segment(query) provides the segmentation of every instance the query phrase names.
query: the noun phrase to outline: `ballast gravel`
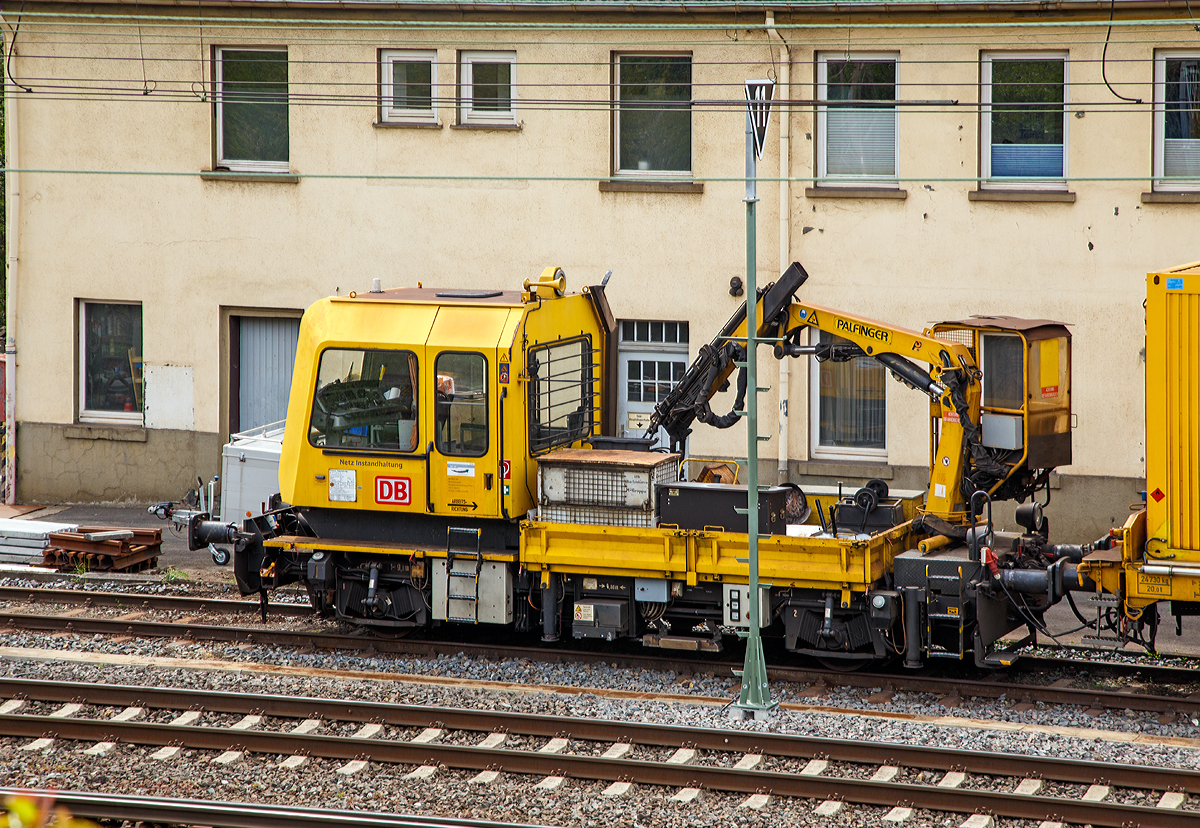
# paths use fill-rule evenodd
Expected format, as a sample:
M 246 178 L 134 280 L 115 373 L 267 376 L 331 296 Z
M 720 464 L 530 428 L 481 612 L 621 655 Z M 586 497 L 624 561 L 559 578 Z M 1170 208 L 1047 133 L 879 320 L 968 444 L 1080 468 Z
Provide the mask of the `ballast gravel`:
M 640 786 L 619 799 L 602 795 L 605 784 L 572 779 L 554 793 L 535 789 L 539 778 L 505 773 L 489 787 L 467 783 L 473 774 L 442 768 L 428 781 L 404 779 L 411 767 L 376 764 L 351 777 L 336 772 L 341 763 L 317 758 L 290 772 L 277 767 L 283 756 L 249 755 L 229 767 L 212 764 L 216 752 L 188 750 L 165 762 L 149 758 L 155 749 L 124 745 L 107 757 L 85 756 L 79 743 L 60 742 L 44 753 L 21 751 L 21 739 L 1 739 L 0 764 L 5 784 L 107 791 L 162 796 L 295 804 L 315 807 L 425 814 L 584 828 L 706 826 L 885 826 L 886 808 L 851 805 L 832 818 L 815 816 L 816 800 L 773 799 L 762 812 L 740 807 L 746 796 L 705 792 L 697 803 L 671 802 L 675 790 Z M 766 721 L 731 722 L 720 706 L 637 699 L 613 699 L 585 693 L 521 692 L 325 676 L 298 676 L 4 659 L 0 664 L 0 676 L 18 678 L 211 689 L 242 693 L 357 699 L 424 706 L 523 711 L 548 715 L 773 732 L 918 745 L 952 745 L 960 749 L 1191 768 L 1200 766 L 1200 751 L 1160 745 L 1120 743 L 1040 732 L 1020 733 L 809 711 L 781 710 Z M 606 665 L 548 665 L 448 657 L 435 659 L 369 659 L 369 669 L 398 672 L 402 660 L 409 671 L 479 677 L 499 671 L 510 681 L 524 675 L 527 684 L 582 684 L 654 692 L 656 688 L 679 694 L 682 685 L 672 674 L 616 669 Z M 228 648 L 177 642 L 148 642 L 158 655 L 212 658 L 240 654 L 242 661 L 268 661 L 269 648 Z M 966 816 L 918 811 L 906 824 L 920 828 L 960 825 Z M 6 646 L 64 646 L 73 639 L 9 634 L 0 643 Z M 688 677 L 696 692 L 731 695 L 732 683 L 724 677 Z M 87 646 L 139 652 L 146 642 L 117 643 L 87 640 Z M 639 746 L 637 758 L 662 762 L 672 751 Z M 345 669 L 352 657 L 325 654 L 318 657 L 326 668 Z M 512 740 L 507 747 L 537 750 L 537 739 Z M 595 743 L 571 743 L 569 752 L 595 753 Z M 230 717 L 205 714 L 204 725 L 228 725 Z M 973 780 L 969 787 L 1003 788 L 1003 781 Z M 1037 823 L 999 820 L 998 825 L 1034 828 Z M 287 729 L 289 722 L 270 720 L 261 729 Z M 935 781 L 933 772 L 905 768 L 905 776 L 924 775 Z M 849 776 L 853 766 L 837 766 L 826 773 Z M 785 760 L 771 764 L 794 771 L 798 763 Z M 416 735 L 393 728 L 388 739 Z M 326 724 L 326 732 L 341 732 L 341 724 Z
M 1141 765 L 1200 768 L 1200 750 L 1159 744 L 1111 741 L 1045 732 L 1005 731 L 872 716 L 873 712 L 994 720 L 1071 729 L 1106 730 L 1157 737 L 1200 738 L 1200 721 L 1178 721 L 1163 725 L 1147 714 L 1119 711 L 1096 714 L 1039 704 L 1018 712 L 1008 700 L 964 699 L 959 707 L 946 707 L 930 694 L 901 693 L 883 704 L 865 700 L 880 688 L 831 688 L 815 699 L 802 694 L 806 687 L 775 681 L 770 691 L 776 701 L 860 710 L 863 715 L 841 715 L 813 710 L 781 710 L 764 722 L 731 722 L 721 706 L 683 701 L 609 698 L 589 693 L 523 692 L 337 677 L 101 665 L 2 659 L 0 676 L 17 678 L 212 689 L 244 693 L 371 700 L 434 707 L 487 709 L 712 728 L 729 728 L 914 745 L 948 745 L 974 752 L 1002 752 Z M 775 799 L 761 811 L 740 807 L 745 796 L 706 792 L 693 804 L 672 802 L 673 790 L 637 786 L 623 798 L 602 796 L 605 784 L 571 780 L 553 793 L 536 790 L 538 778 L 504 773 L 490 787 L 467 783 L 474 774 L 442 768 L 425 782 L 403 778 L 412 767 L 373 764 L 351 777 L 336 772 L 341 763 L 315 758 L 292 772 L 279 769 L 280 756 L 249 755 L 229 767 L 211 763 L 217 752 L 186 751 L 166 762 L 149 758 L 155 749 L 124 745 L 107 757 L 86 756 L 78 743 L 58 742 L 45 752 L 20 751 L 23 740 L 0 738 L 0 774 L 5 784 L 434 815 L 586 828 L 705 826 L 753 827 L 764 826 L 893 826 L 882 819 L 890 808 L 850 805 L 830 818 L 815 815 L 816 801 Z M 0 646 L 258 664 L 330 671 L 389 673 L 506 683 L 533 688 L 550 685 L 678 696 L 733 698 L 738 690 L 735 677 L 714 673 L 686 675 L 605 664 L 552 664 L 455 656 L 427 657 L 302 652 L 296 648 L 7 632 L 0 634 Z M 76 582 L 75 588 L 146 594 L 237 596 L 221 586 L 163 582 Z M 966 816 L 918 811 L 904 825 L 925 828 L 961 825 Z M 826 774 L 866 778 L 874 769 L 835 763 Z M 763 768 L 796 772 L 804 763 L 767 758 Z M 671 750 L 639 747 L 637 758 L 663 762 Z M 971 779 L 966 786 L 1000 790 L 1012 780 Z M 595 743 L 572 743 L 569 752 L 594 755 L 606 747 Z M 205 714 L 205 726 L 229 726 L 236 717 Z M 511 739 L 506 748 L 537 749 L 536 739 Z M 1004 828 L 1034 828 L 1038 822 L 996 820 Z M 417 733 L 389 727 L 385 738 L 410 738 Z M 1146 795 L 1121 790 L 1121 801 L 1147 802 Z M 0 585 L 31 587 L 46 584 L 5 578 Z M 279 593 L 271 599 L 305 602 L 304 595 Z M 169 720 L 175 714 L 148 710 L 150 721 Z M 727 765 L 729 757 L 701 757 L 699 761 Z M 469 742 L 463 734 L 447 733 L 446 741 Z M 282 720 L 262 724 L 263 728 L 288 728 Z M 116 712 L 89 707 L 81 715 Z M 918 769 L 904 769 L 905 778 L 925 773 Z M 328 725 L 327 732 L 341 732 L 341 725 Z M 72 589 L 71 580 L 53 586 Z M 1046 792 L 1069 787 L 1047 785 Z
M 492 660 L 463 655 L 428 657 L 386 654 L 369 655 L 325 651 L 307 652 L 291 647 L 152 639 L 116 640 L 100 636 L 68 636 L 21 631 L 0 633 L 0 647 L 38 648 L 144 657 L 169 657 L 193 660 L 218 660 L 306 669 L 403 674 L 458 680 L 490 681 L 526 686 L 547 685 L 731 699 L 737 693 L 737 678 L 712 672 L 687 675 L 599 663 L 544 663 L 520 659 Z M 881 688 L 832 687 L 824 689 L 818 698 L 808 696 L 804 685 L 778 681 L 772 682 L 771 695 L 775 701 L 873 712 L 988 720 L 1068 729 L 1107 730 L 1153 737 L 1200 738 L 1200 717 L 1160 723 L 1152 713 L 1124 710 L 1088 711 L 1078 707 L 1061 707 L 1038 702 L 1026 709 L 1007 699 L 965 698 L 947 707 L 938 694 L 900 693 L 882 704 L 866 700 Z

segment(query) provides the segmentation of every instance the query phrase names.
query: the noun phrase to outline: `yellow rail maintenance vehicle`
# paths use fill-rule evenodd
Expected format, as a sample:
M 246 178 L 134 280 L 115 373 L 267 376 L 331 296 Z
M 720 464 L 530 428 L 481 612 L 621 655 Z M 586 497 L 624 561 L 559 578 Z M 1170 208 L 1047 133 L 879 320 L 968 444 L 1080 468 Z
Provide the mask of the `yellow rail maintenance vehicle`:
M 680 479 L 686 438 L 696 421 L 721 428 L 738 421 L 745 390 L 744 367 L 733 412 L 715 415 L 709 404 L 742 362 L 747 320 L 775 343 L 775 358 L 878 359 L 900 381 L 930 397 L 930 479 L 927 493 L 892 493 L 878 480 L 812 510 L 798 486 L 765 488 L 758 518 L 761 626 L 790 650 L 852 666 L 900 655 L 910 667 L 934 657 L 1002 665 L 1013 657 L 997 643 L 1015 631 L 1043 629 L 1043 613 L 1070 589 L 1097 589 L 1082 558 L 1099 545 L 1050 545 L 1041 508 L 1051 469 L 1071 461 L 1071 337 L 1061 323 L 1000 317 L 972 318 L 914 332 L 796 299 L 808 275 L 795 263 L 737 312 L 697 357 L 651 418 L 648 436 L 666 431 L 672 452 L 647 451 L 651 442 L 616 439 L 616 327 L 602 283 L 569 294 L 562 271 L 552 266 L 518 292 L 399 289 L 321 300 L 306 311 L 301 327 L 280 470 L 281 495 L 268 511 L 237 526 L 198 515 L 189 524 L 190 545 L 232 544 L 238 587 L 247 595 L 299 582 L 320 614 L 371 628 L 401 630 L 440 624 L 494 624 L 554 641 L 562 638 L 637 639 L 649 647 L 720 651 L 731 633 L 749 626 L 748 520 L 744 485 Z M 1000 532 L 989 519 L 992 501 L 1017 499 L 1021 532 Z M 810 327 L 838 335 L 834 343 L 808 344 Z

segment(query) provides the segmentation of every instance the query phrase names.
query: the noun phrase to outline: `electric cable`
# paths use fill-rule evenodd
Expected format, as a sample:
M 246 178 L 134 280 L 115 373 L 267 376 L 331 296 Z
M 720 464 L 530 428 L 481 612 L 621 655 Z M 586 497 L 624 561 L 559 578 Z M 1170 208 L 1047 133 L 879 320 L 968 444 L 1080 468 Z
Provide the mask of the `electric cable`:
M 17 15 L 17 20 L 9 46 L 8 52 L 6 56 L 6 70 L 10 82 L 14 85 L 28 93 L 32 93 L 32 89 L 23 85 L 16 81 L 11 71 L 12 57 L 15 51 L 15 47 L 22 23 L 22 18 L 25 7 L 25 0 L 22 0 L 21 7 Z
M 1104 82 L 1110 92 L 1119 99 L 1139 104 L 1143 103 L 1142 98 L 1131 98 L 1120 94 L 1112 87 L 1107 78 L 1106 71 L 1106 59 L 1109 42 L 1111 36 L 1113 16 L 1115 11 L 1115 4 L 1116 0 L 1110 0 L 1110 12 L 1109 25 L 1106 36 L 1102 53 L 1101 62 L 1101 71 Z

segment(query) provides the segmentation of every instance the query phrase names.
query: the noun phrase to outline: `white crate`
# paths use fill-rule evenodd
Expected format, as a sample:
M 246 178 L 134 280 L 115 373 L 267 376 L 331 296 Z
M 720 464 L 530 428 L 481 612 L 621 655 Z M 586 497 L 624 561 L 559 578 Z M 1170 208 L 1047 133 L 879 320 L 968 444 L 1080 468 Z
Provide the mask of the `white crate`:
M 223 447 L 222 456 L 221 505 L 220 520 L 240 524 L 249 512 L 256 516 L 261 513 L 263 504 L 280 491 L 278 475 L 284 429 L 282 420 L 254 430 L 232 435 L 229 443 Z
M 545 455 L 538 460 L 539 519 L 547 521 L 631 527 L 654 527 L 657 523 L 656 484 L 677 480 L 679 456 L 674 454 L 623 451 L 567 449 Z

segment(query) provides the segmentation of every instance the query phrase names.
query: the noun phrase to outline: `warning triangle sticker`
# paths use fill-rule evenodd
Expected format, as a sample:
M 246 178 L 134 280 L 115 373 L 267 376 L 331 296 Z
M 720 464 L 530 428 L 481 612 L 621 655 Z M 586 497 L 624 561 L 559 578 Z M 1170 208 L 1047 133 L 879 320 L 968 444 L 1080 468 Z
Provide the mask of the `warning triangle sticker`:
M 811 311 L 806 321 L 807 321 L 810 326 L 815 326 L 818 324 L 817 315 L 816 311 Z
M 746 80 L 745 85 L 745 91 L 747 102 L 747 109 L 753 129 L 753 135 L 756 157 L 761 159 L 763 152 L 768 125 L 773 93 L 774 81 L 763 79 L 759 80 Z

